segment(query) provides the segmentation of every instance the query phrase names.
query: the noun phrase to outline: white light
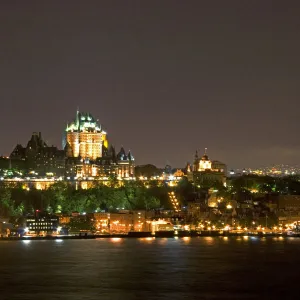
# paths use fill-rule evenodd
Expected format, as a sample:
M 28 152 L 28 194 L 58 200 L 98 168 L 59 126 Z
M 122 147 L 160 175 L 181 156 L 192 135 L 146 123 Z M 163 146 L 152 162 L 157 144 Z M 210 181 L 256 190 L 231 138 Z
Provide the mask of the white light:
M 26 234 L 29 230 L 27 226 L 24 230 L 25 233 L 26 231 Z
M 23 240 L 21 241 L 25 244 L 28 244 L 32 241 L 30 240 Z
M 56 239 L 55 241 L 59 243 L 63 242 L 63 240 L 61 239 Z
M 116 238 L 111 238 L 111 240 L 112 242 L 117 243 L 121 241 L 121 238 L 120 238 L 114 237 Z

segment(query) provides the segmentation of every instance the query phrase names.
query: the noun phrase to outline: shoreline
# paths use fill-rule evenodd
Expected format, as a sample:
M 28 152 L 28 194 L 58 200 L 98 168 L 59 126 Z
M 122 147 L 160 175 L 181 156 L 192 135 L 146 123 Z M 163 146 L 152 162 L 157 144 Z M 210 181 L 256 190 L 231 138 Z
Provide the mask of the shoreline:
M 41 236 L 35 237 L 31 236 L 15 237 L 1 237 L 0 241 L 9 241 L 32 240 L 66 240 L 81 239 L 85 239 L 92 240 L 90 239 L 111 238 L 163 238 L 167 238 L 204 237 L 300 237 L 300 234 L 288 235 L 284 233 L 283 234 L 275 233 L 246 233 L 214 232 L 179 232 L 176 234 L 173 232 L 156 232 L 154 235 L 150 232 L 132 232 L 128 234 L 117 234 L 95 235 L 75 235 L 53 236 Z

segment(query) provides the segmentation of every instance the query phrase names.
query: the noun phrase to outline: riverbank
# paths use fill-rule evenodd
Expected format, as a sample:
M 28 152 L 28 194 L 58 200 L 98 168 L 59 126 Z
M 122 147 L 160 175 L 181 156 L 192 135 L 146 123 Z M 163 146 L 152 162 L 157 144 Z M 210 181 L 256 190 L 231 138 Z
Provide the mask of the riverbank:
M 34 236 L 12 237 L 1 237 L 0 241 L 7 241 L 30 240 L 55 240 L 85 239 L 110 238 L 145 238 L 154 237 L 159 238 L 192 237 L 215 237 L 219 236 L 228 237 L 246 236 L 265 237 L 300 237 L 300 234 L 296 234 L 288 235 L 285 233 L 274 233 L 252 232 L 234 233 L 223 231 L 206 231 L 198 232 L 180 231 L 176 232 L 170 231 L 159 231 L 154 234 L 150 232 L 131 232 L 127 234 L 114 234 L 94 235 L 86 234 L 76 235 L 46 236 Z

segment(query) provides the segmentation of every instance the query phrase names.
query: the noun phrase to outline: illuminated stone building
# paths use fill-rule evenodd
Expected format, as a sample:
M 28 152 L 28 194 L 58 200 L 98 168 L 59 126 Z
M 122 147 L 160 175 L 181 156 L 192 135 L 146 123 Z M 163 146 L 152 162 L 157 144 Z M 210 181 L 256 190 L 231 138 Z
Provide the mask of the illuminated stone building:
M 77 110 L 75 121 L 68 125 L 66 129 L 66 139 L 68 150 L 68 155 L 71 157 L 79 157 L 83 159 L 89 159 L 94 160 L 102 156 L 104 146 L 106 149 L 108 145 L 106 137 L 106 132 L 102 130 L 101 126 L 90 113 L 81 113 Z
M 48 146 L 42 138 L 41 133 L 34 132 L 28 142 L 26 148 L 19 144 L 16 146 L 10 155 L 11 167 L 13 168 L 22 165 L 23 171 L 27 172 L 34 171 L 36 175 L 45 175 L 48 173 L 52 173 L 55 175 L 64 175 L 65 167 L 65 150 L 60 150 L 54 146 Z
M 134 169 L 135 165 L 134 162 L 134 158 L 130 151 L 127 154 L 122 146 L 121 150 L 117 153 L 115 152 L 115 148 L 111 145 L 109 149 L 103 152 L 103 156 L 94 160 L 82 160 L 77 162 L 76 169 L 76 174 L 77 178 L 88 177 L 98 177 L 103 178 L 113 176 L 115 176 L 120 179 L 128 178 L 129 179 L 134 177 Z
M 77 111 L 75 121 L 66 127 L 66 143 L 64 149 L 67 156 L 66 171 L 69 177 L 75 177 L 79 178 L 90 177 L 107 177 L 114 175 L 118 178 L 130 178 L 134 176 L 134 158 L 129 150 L 127 154 L 122 146 L 120 152 L 116 153 L 115 148 L 112 146 L 108 147 L 107 133 L 102 128 L 98 121 L 89 113 L 81 113 Z
M 211 182 L 220 182 L 225 183 L 226 179 L 227 168 L 225 164 L 219 161 L 215 160 L 216 161 L 211 161 L 208 156 L 205 149 L 204 155 L 199 159 L 197 150 L 196 152 L 193 165 L 187 164 L 187 176 L 189 180 L 197 184 L 201 184 Z
M 48 146 L 46 142 L 42 139 L 41 133 L 34 132 L 28 142 L 26 148 L 19 144 L 13 150 L 9 158 L 0 158 L 0 178 L 11 179 L 14 173 L 10 170 L 17 170 L 20 176 L 25 175 L 26 180 L 33 179 L 44 179 L 51 177 L 58 177 L 62 181 L 64 176 L 68 180 L 73 180 L 80 179 L 87 180 L 99 179 L 107 180 L 108 177 L 113 176 L 119 179 L 129 179 L 134 177 L 134 158 L 130 151 L 126 153 L 123 147 L 117 154 L 113 146 L 108 147 L 107 135 L 98 122 L 90 113 L 81 113 L 77 110 L 75 121 L 68 125 L 65 131 L 64 141 L 65 140 L 63 151 L 54 146 Z M 11 174 L 7 176 L 9 169 Z
M 141 232 L 142 231 L 146 231 L 151 232 L 151 221 L 150 221 L 153 216 L 154 212 L 152 211 L 137 210 L 133 211 L 123 210 L 118 211 L 120 212 L 114 213 L 93 213 L 94 225 L 98 232 L 104 232 L 114 234 L 127 233 L 131 231 Z

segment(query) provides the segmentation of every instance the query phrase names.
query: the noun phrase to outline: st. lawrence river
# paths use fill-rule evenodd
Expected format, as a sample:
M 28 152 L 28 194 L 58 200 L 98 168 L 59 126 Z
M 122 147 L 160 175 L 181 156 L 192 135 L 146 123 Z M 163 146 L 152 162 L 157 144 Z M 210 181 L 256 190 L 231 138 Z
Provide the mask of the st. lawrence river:
M 140 239 L 130 238 L 113 238 L 89 240 L 2 241 L 0 241 L 0 299 L 33 299 L 45 300 L 50 299 L 86 300 L 93 299 L 211 299 L 298 299 L 300 255 L 300 238 L 226 237 L 196 237 L 194 238 L 144 238 Z

